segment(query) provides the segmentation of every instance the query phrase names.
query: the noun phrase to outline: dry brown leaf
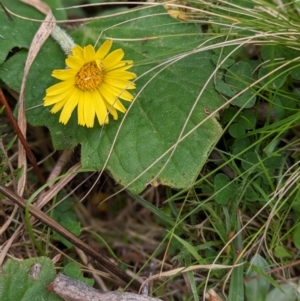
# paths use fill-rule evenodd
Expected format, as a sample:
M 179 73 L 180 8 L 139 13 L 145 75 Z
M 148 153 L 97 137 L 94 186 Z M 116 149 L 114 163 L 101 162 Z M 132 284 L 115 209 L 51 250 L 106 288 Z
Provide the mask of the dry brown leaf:
M 205 298 L 209 301 L 223 301 L 216 292 L 212 289 L 211 289 L 205 294 Z
M 49 13 L 50 9 L 50 8 L 47 4 L 42 1 L 38 0 L 21 0 L 21 2 L 25 3 L 31 6 L 36 8 L 38 10 L 46 15 Z

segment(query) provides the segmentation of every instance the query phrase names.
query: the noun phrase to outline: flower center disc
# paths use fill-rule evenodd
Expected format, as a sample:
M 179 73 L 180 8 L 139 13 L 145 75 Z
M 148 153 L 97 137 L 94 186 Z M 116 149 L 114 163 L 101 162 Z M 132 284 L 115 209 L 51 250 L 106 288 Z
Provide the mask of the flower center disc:
M 93 90 L 97 88 L 99 86 L 103 79 L 103 70 L 97 65 L 95 61 L 91 61 L 83 65 L 75 77 L 75 85 L 80 89 L 84 91 Z

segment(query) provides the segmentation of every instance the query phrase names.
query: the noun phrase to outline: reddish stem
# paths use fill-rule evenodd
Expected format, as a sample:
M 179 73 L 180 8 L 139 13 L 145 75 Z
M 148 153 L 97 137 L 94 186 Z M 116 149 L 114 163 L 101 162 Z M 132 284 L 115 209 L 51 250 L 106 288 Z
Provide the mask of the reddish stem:
M 15 132 L 23 146 L 26 152 L 28 158 L 39 181 L 42 185 L 46 182 L 44 177 L 41 172 L 40 168 L 38 167 L 36 159 L 30 148 L 15 119 L 12 112 L 10 107 L 7 101 L 1 88 L 0 89 L 0 104 L 4 105 L 4 110 Z

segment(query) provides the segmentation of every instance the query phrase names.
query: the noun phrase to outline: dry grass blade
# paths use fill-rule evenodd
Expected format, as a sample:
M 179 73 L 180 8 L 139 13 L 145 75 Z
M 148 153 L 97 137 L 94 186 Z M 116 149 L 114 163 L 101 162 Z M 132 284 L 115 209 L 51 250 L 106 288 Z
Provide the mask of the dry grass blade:
M 75 165 L 66 172 L 67 176 L 62 178 L 59 182 L 54 185 L 44 194 L 40 196 L 38 201 L 36 205 L 39 209 L 46 205 L 56 194 L 60 191 L 77 175 L 77 171 L 81 168 L 81 164 L 79 163 L 78 163 Z M 48 181 L 55 179 L 53 178 L 49 178 Z
M 205 294 L 205 298 L 209 301 L 223 301 L 213 289 L 211 289 Z
M 59 182 L 53 185 L 54 184 L 49 184 L 50 189 L 46 192 L 41 193 L 35 205 L 38 209 L 40 209 L 44 206 L 60 191 L 77 175 L 77 171 L 81 168 L 81 165 L 82 164 L 78 163 L 71 168 L 70 168 L 66 174 L 66 176 L 62 178 Z M 51 181 L 53 182 L 56 177 L 56 173 L 61 169 L 57 168 L 53 174 L 52 172 L 49 177 L 48 182 Z M 30 220 L 32 224 L 35 220 L 34 216 L 33 218 L 32 216 Z
M 206 265 L 194 265 L 186 268 L 184 267 L 174 269 L 166 272 L 162 272 L 158 274 L 149 277 L 142 283 L 142 287 L 148 283 L 149 281 L 163 277 L 167 277 L 176 275 L 181 273 L 185 273 L 189 271 L 193 271 L 203 269 L 207 270 L 220 269 L 232 269 L 234 266 L 230 265 L 210 264 Z M 243 263 L 239 264 L 236 264 L 234 267 L 236 267 L 241 266 Z
M 11 246 L 13 242 L 19 234 L 20 231 L 23 227 L 23 225 L 20 225 L 15 231 L 9 240 L 7 240 L 4 247 L 1 246 L 0 259 L 0 267 L 2 266 L 7 253 Z

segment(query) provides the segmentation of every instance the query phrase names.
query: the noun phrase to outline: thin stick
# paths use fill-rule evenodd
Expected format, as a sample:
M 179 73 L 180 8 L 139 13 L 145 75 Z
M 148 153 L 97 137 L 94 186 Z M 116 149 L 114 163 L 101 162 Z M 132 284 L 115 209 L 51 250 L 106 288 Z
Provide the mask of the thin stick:
M 21 130 L 16 121 L 14 117 L 10 107 L 3 92 L 1 88 L 0 89 L 0 104 L 1 104 L 5 107 L 4 110 L 19 140 L 22 144 L 26 152 L 28 158 L 39 181 L 42 185 L 46 183 L 45 179 L 41 172 L 41 171 L 38 166 L 37 163 L 36 159 L 23 135 Z

